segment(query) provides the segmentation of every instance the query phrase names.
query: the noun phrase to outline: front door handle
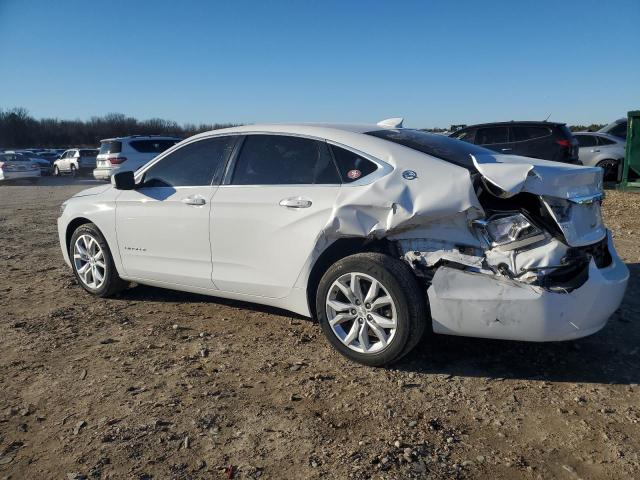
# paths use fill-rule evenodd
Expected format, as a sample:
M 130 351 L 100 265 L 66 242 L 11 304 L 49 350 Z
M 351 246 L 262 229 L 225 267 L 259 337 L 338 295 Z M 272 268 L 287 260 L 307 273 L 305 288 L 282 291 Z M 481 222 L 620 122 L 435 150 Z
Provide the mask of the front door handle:
M 508 151 L 510 151 L 513 149 L 511 148 L 503 148 L 500 150 L 504 152 Z
M 591 150 L 590 151 L 590 152 L 595 153 L 600 152 L 600 150 L 598 149 L 593 149 Z
M 197 206 L 201 206 L 206 204 L 206 199 L 200 196 L 190 196 L 182 199 L 182 203 L 183 203 L 187 205 Z
M 300 197 L 292 197 L 283 199 L 279 202 L 280 206 L 291 208 L 308 208 L 312 205 L 312 201 L 306 198 Z

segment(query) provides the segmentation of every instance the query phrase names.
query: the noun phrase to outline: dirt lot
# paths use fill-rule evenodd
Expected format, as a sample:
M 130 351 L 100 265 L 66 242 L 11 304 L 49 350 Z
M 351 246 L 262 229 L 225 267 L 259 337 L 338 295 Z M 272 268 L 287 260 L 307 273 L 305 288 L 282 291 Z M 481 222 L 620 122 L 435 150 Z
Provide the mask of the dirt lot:
M 351 364 L 330 349 L 315 322 L 280 311 L 212 298 L 138 286 L 111 300 L 94 299 L 77 286 L 60 253 L 55 227 L 60 202 L 91 184 L 88 180 L 43 179 L 40 186 L 0 186 L 0 479 L 165 478 L 471 478 L 615 479 L 640 477 L 640 302 L 638 281 L 640 254 L 640 195 L 609 192 L 605 203 L 606 219 L 621 254 L 633 272 L 624 304 L 601 333 L 579 341 L 553 344 L 526 344 L 439 336 L 425 340 L 415 353 L 393 369 L 372 369 Z

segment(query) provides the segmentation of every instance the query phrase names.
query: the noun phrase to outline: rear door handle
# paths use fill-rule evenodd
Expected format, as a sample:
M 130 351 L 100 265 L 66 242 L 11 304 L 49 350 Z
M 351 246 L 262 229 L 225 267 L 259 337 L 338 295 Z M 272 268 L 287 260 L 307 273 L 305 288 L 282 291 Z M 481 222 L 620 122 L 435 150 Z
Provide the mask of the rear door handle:
M 504 152 L 506 151 L 510 151 L 513 149 L 511 148 L 503 148 L 500 150 Z
M 195 196 L 184 197 L 181 202 L 187 205 L 197 206 L 201 206 L 206 204 L 206 201 L 204 197 L 193 195 Z
M 306 198 L 300 197 L 292 197 L 283 199 L 279 202 L 280 206 L 291 208 L 308 208 L 312 205 L 312 201 Z
M 598 149 L 593 149 L 589 151 L 593 153 L 600 152 L 600 150 Z

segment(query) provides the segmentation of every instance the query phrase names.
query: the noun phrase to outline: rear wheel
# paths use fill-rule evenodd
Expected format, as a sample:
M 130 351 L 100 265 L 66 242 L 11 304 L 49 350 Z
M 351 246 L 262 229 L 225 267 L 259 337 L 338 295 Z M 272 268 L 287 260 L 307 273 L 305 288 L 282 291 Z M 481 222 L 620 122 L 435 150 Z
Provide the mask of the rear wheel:
M 54 167 L 53 175 L 56 176 L 60 176 L 60 171 L 58 166 L 56 164 Z
M 76 165 L 71 165 L 70 168 L 70 174 L 72 177 L 76 177 L 77 175 L 77 170 L 75 166 Z
M 71 238 L 69 253 L 74 274 L 80 285 L 88 292 L 100 297 L 106 297 L 111 296 L 125 289 L 129 284 L 120 278 L 114 264 L 110 250 L 105 239 L 97 227 L 91 223 L 81 225 L 76 229 Z
M 333 265 L 322 277 L 316 296 L 316 311 L 323 332 L 333 347 L 349 359 L 371 366 L 380 366 L 395 362 L 412 350 L 422 337 L 427 319 L 425 298 L 416 278 L 408 265 L 401 261 L 380 253 L 361 253 L 344 258 Z

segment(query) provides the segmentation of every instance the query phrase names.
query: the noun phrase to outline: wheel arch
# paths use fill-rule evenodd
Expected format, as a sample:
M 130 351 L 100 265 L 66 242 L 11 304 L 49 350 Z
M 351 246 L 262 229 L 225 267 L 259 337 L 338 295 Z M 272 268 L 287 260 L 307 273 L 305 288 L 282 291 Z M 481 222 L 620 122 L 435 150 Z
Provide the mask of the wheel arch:
M 89 223 L 94 223 L 90 219 L 83 217 L 77 217 L 70 221 L 66 228 L 65 237 L 65 241 L 66 251 L 69 252 L 70 248 L 71 238 L 76 229 L 82 225 Z
M 384 239 L 376 239 L 355 237 L 353 238 L 342 238 L 335 241 L 326 248 L 314 262 L 309 274 L 306 289 L 307 304 L 312 318 L 316 318 L 316 294 L 321 279 L 325 272 L 336 262 L 346 257 L 357 253 L 372 252 L 376 252 L 388 254 L 393 256 L 398 252 L 394 242 Z

